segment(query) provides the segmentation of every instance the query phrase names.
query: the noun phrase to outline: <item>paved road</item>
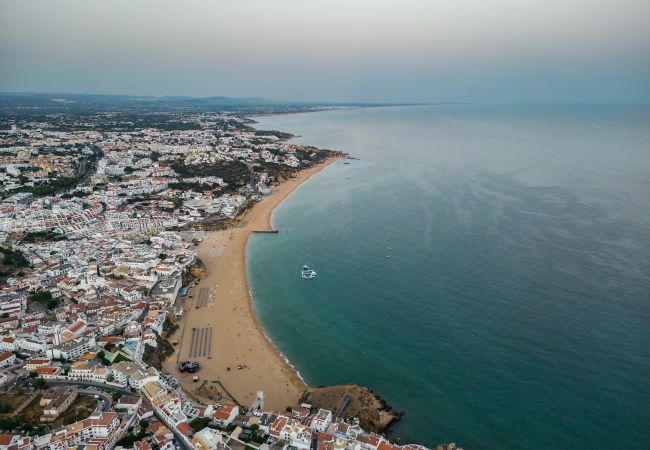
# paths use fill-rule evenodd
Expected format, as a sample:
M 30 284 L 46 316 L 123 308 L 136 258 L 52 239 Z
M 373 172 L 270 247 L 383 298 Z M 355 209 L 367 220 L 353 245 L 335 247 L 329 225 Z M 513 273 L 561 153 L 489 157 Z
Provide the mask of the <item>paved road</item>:
M 175 437 L 175 442 L 179 445 L 181 450 L 193 450 L 193 448 L 185 442 L 182 434 L 178 431 L 176 427 L 170 427 L 171 430 Z M 155 416 L 165 425 L 165 421 L 158 411 L 156 407 L 152 407 Z
M 94 397 L 96 395 L 105 401 L 102 404 L 102 411 L 111 411 L 112 405 L 112 396 L 105 392 L 101 391 L 97 389 L 78 389 L 79 394 L 90 396 Z
M 122 395 L 132 395 L 135 393 L 129 389 L 125 388 L 121 388 L 113 386 L 100 383 L 72 380 L 61 380 L 49 379 L 51 380 L 46 380 L 47 384 L 56 385 L 68 385 L 77 386 L 83 388 L 94 388 L 98 390 L 110 393 L 116 392 Z
M 90 382 L 67 380 L 46 380 L 47 383 L 53 385 L 71 385 L 81 387 L 86 387 L 86 389 L 80 389 L 80 392 L 87 391 L 93 395 L 100 395 L 103 399 L 108 391 L 108 393 L 116 392 L 121 394 L 130 395 L 134 394 L 131 390 L 109 386 L 103 384 Z M 182 450 L 193 450 L 191 446 L 187 445 L 176 428 L 172 428 L 172 431 L 176 438 L 176 440 Z M 156 408 L 153 408 L 155 415 L 164 422 L 156 410 Z M 112 406 L 112 397 L 110 403 L 106 406 Z

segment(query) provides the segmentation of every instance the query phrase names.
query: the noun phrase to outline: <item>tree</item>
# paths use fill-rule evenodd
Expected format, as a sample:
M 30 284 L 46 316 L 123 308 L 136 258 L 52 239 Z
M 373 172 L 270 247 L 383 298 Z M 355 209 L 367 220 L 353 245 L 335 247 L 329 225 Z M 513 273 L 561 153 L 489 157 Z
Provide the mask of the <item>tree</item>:
M 104 347 L 106 351 L 113 352 L 113 351 L 115 348 L 115 344 L 111 343 L 113 342 L 108 342 Z
M 0 429 L 6 431 L 10 431 L 17 427 L 17 423 L 14 419 L 6 417 L 7 418 L 4 417 L 0 418 Z
M 116 446 L 121 446 L 125 448 L 132 448 L 134 443 L 142 439 L 146 436 L 146 433 L 145 433 L 141 431 L 138 435 L 130 434 L 128 434 L 124 437 L 116 442 Z
M 197 418 L 193 420 L 188 424 L 192 427 L 193 431 L 199 431 L 203 429 L 209 425 L 212 419 L 208 418 Z
M 29 377 L 33 379 L 33 378 L 37 378 L 38 377 L 38 373 L 35 371 L 30 371 L 29 376 Z
M 180 197 L 174 197 L 172 201 L 174 208 L 178 208 L 182 206 L 184 202 L 184 199 Z
M 37 389 L 42 390 L 46 389 L 47 385 L 47 384 L 43 378 L 36 378 L 33 382 L 34 387 Z
M 38 292 L 34 294 L 30 297 L 30 301 L 40 303 L 40 304 L 49 308 L 49 304 L 53 301 L 55 301 L 54 297 L 50 291 L 43 290 Z M 58 300 L 57 303 L 58 305 Z
M 120 396 L 120 394 L 116 392 L 112 392 L 111 397 L 112 395 L 112 400 L 113 402 L 117 402 L 119 400 Z
M 48 310 L 52 310 L 57 308 L 59 305 L 59 300 L 55 298 L 54 298 L 49 301 L 48 301 L 46 306 Z

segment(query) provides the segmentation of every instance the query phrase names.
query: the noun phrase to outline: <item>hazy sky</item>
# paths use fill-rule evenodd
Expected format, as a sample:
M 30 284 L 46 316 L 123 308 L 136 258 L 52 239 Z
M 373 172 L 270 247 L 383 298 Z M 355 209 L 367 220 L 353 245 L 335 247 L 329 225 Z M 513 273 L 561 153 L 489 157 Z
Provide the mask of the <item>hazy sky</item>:
M 35 91 L 148 95 L 239 96 L 294 100 L 365 101 L 472 101 L 482 102 L 563 101 L 650 101 L 650 0 L 177 0 L 0 0 L 0 91 Z

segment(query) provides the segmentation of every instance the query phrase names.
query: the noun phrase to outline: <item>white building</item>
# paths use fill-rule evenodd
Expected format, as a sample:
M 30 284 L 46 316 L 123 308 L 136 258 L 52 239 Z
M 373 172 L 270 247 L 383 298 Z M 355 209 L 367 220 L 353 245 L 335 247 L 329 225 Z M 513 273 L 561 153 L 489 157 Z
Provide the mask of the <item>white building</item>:
M 52 348 L 48 349 L 46 353 L 48 358 L 53 359 L 57 359 L 76 360 L 84 354 L 96 348 L 96 342 L 94 336 L 84 337 L 83 336 L 76 339 L 70 340 L 58 345 L 53 346 Z
M 8 351 L 12 352 L 16 350 L 17 348 L 15 341 L 15 338 L 10 336 L 5 336 L 0 339 L 0 351 Z
M 114 363 L 111 367 L 113 376 L 115 382 L 125 386 L 129 386 L 138 390 L 140 390 L 144 384 L 153 381 L 159 381 L 159 377 L 158 373 L 154 368 L 150 367 L 145 368 L 144 366 L 136 362 L 120 362 Z
M 21 293 L 10 293 L 6 294 L 0 295 L 0 315 L 8 314 L 10 316 L 14 316 L 21 317 L 22 315 L 23 308 L 26 307 L 26 301 Z
M 219 431 L 207 427 L 195 434 L 192 440 L 192 443 L 197 450 L 215 450 L 224 448 L 224 443 L 223 434 Z
M 30 371 L 32 371 L 40 367 L 47 367 L 51 364 L 49 359 L 30 359 L 25 362 L 25 367 L 24 365 L 25 370 Z
M 16 338 L 15 342 L 17 350 L 24 350 L 38 353 L 45 351 L 47 346 L 45 342 L 36 340 L 33 338 L 25 336 L 21 336 Z
M 214 410 L 212 414 L 215 422 L 224 427 L 232 423 L 236 417 L 239 413 L 239 406 L 229 403 L 221 405 Z
M 4 353 L 0 353 L 0 367 L 2 367 L 12 365 L 16 362 L 16 355 L 10 352 L 2 352 Z
M 312 423 L 312 428 L 317 431 L 321 432 L 325 432 L 332 421 L 332 415 L 331 411 L 325 410 L 320 408 Z
M 102 383 L 106 382 L 107 376 L 111 373 L 111 369 L 109 368 L 98 366 L 94 366 L 87 361 L 76 361 L 71 366 L 68 373 L 68 378 L 75 380 Z
M 117 437 L 117 431 L 119 424 L 119 420 L 116 412 L 101 412 L 98 414 L 95 413 L 86 419 L 60 428 L 46 435 L 40 436 L 34 439 L 34 445 L 36 449 L 59 450 L 64 450 L 73 447 L 82 446 L 88 444 L 95 444 L 100 448 L 111 448 Z

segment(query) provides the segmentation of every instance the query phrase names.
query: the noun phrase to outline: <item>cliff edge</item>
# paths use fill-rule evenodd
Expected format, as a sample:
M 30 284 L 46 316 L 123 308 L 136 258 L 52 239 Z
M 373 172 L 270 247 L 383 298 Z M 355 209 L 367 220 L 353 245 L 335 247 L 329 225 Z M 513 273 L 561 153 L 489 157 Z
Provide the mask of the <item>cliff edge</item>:
M 399 420 L 400 414 L 393 411 L 385 401 L 373 393 L 370 389 L 353 384 L 311 388 L 304 392 L 300 399 L 300 403 L 307 403 L 317 407 L 329 410 L 345 419 L 357 417 L 365 430 L 382 433 L 386 431 L 393 422 Z

